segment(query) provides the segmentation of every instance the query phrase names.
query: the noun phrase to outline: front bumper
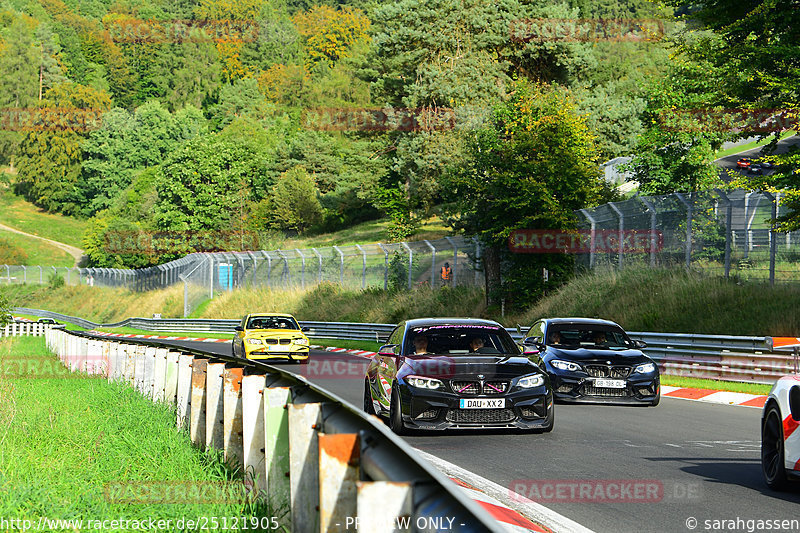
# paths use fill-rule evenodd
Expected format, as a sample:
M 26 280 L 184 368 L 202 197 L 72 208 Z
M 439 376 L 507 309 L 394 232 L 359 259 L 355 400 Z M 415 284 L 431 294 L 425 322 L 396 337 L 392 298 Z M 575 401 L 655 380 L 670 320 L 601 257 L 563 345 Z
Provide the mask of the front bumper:
M 543 386 L 532 389 L 513 392 L 501 395 L 461 396 L 448 391 L 425 390 L 402 384 L 401 391 L 403 419 L 407 428 L 438 431 L 450 429 L 494 429 L 498 428 L 541 429 L 552 424 L 553 414 L 553 394 Z M 462 398 L 474 399 L 479 398 L 494 399 L 501 398 L 505 399 L 505 407 L 500 409 L 460 409 L 460 402 Z
M 267 350 L 268 345 L 245 345 L 246 354 L 246 358 L 254 360 L 279 359 L 285 359 L 304 360 L 308 358 L 309 354 L 309 346 L 289 344 L 291 345 L 279 345 L 280 348 L 275 350 Z
M 565 372 L 561 373 L 549 373 L 554 392 L 555 398 L 558 402 L 573 403 L 635 404 L 650 404 L 658 398 L 660 393 L 660 376 L 651 374 L 632 375 L 625 379 L 626 387 L 621 389 L 601 388 L 594 386 L 594 379 L 584 374 Z

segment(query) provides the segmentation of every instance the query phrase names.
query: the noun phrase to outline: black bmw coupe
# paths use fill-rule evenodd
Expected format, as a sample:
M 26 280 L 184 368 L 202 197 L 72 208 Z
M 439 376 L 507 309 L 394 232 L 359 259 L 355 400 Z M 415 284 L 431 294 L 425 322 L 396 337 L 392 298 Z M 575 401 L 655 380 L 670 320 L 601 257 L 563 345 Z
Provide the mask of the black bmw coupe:
M 364 385 L 364 411 L 386 417 L 392 430 L 400 435 L 409 429 L 424 430 L 443 430 L 453 428 L 517 428 L 547 432 L 553 428 L 554 418 L 553 394 L 547 374 L 533 361 L 525 356 L 506 330 L 495 321 L 457 318 L 411 319 L 398 325 L 390 336 L 388 341 L 371 360 L 366 373 Z
M 647 346 L 643 341 L 633 341 L 617 323 L 604 320 L 580 318 L 553 318 L 538 320 L 526 334 L 522 342 L 526 350 L 538 351 L 542 366 L 550 376 L 556 400 L 568 402 L 578 402 L 640 404 L 654 406 L 660 402 L 660 376 L 657 364 L 640 350 Z

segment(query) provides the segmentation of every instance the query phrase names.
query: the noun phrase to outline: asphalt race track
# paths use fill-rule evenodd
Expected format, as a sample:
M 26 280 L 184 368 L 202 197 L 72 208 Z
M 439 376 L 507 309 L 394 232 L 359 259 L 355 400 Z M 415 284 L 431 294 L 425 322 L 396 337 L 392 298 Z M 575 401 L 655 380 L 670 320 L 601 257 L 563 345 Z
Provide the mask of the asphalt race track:
M 557 405 L 555 429 L 549 435 L 500 432 L 456 432 L 406 437 L 411 445 L 506 487 L 520 483 L 528 495 L 550 496 L 551 501 L 538 501 L 549 508 L 597 532 L 666 532 L 708 531 L 705 520 L 800 520 L 800 488 L 788 493 L 773 493 L 762 482 L 760 467 L 760 409 L 664 398 L 656 408 L 579 405 Z M 355 404 L 362 405 L 364 358 L 313 350 L 307 365 L 275 365 L 297 373 Z M 586 481 L 593 495 L 604 494 L 612 501 L 567 501 L 575 489 L 576 500 L 581 500 L 574 481 Z M 160 341 L 228 355 L 231 345 L 180 341 Z M 636 495 L 634 482 L 658 491 Z M 699 522 L 693 530 L 686 526 L 691 517 Z M 627 501 L 621 501 L 616 490 L 627 495 Z M 748 531 L 745 522 L 739 531 Z

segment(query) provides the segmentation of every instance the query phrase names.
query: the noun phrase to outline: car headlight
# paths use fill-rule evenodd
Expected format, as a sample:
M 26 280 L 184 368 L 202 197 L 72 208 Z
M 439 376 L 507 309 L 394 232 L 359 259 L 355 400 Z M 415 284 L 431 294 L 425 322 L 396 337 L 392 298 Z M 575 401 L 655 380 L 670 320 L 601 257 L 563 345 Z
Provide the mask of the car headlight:
M 309 343 L 308 339 L 306 338 L 296 338 L 298 339 L 294 339 L 294 343 L 300 345 L 308 345 Z
M 244 340 L 246 341 L 245 342 L 249 344 L 260 345 L 264 344 L 262 343 L 264 342 L 260 339 L 248 338 Z
M 582 367 L 578 364 L 570 361 L 554 360 L 550 361 L 550 363 L 553 367 L 559 370 L 577 372 L 582 371 Z
M 638 365 L 634 368 L 633 372 L 634 374 L 639 373 L 646 374 L 655 372 L 657 366 L 653 363 L 645 363 Z
M 540 374 L 536 374 L 534 375 L 526 376 L 519 379 L 516 385 L 521 388 L 532 388 L 540 386 L 544 384 L 544 377 Z
M 443 383 L 438 379 L 424 377 L 418 376 L 407 376 L 406 381 L 412 386 L 418 388 L 422 388 L 429 389 L 433 390 L 438 389 L 443 387 Z

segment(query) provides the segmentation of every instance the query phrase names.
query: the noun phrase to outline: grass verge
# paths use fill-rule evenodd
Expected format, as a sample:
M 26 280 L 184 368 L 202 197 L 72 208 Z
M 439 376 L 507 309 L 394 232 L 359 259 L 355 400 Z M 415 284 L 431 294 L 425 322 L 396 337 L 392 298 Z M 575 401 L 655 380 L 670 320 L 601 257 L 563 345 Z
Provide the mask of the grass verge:
M 83 527 L 73 525 L 74 530 L 84 529 L 88 520 L 141 519 L 172 520 L 210 516 L 260 516 L 268 512 L 262 505 L 235 496 L 218 503 L 187 495 L 207 494 L 225 486 L 229 490 L 240 485 L 240 472 L 226 466 L 219 450 L 202 452 L 192 447 L 186 432 L 175 429 L 175 413 L 171 407 L 152 403 L 126 384 L 108 383 L 105 379 L 79 374 L 56 377 L 41 371 L 61 364 L 46 348 L 41 337 L 23 337 L 0 341 L 0 361 L 5 369 L 22 359 L 37 362 L 11 377 L 5 372 L 0 380 L 0 516 L 37 521 L 44 517 L 51 519 L 84 520 Z M 152 503 L 153 489 L 173 503 Z M 203 528 L 172 526 L 171 530 L 195 531 Z M 143 484 L 149 487 L 141 499 Z
M 15 195 L 7 188 L 0 187 L 0 223 L 28 233 L 71 245 L 83 249 L 82 237 L 88 225 L 87 221 L 61 215 L 47 213 L 20 197 Z M 71 262 L 66 266 L 73 266 Z

